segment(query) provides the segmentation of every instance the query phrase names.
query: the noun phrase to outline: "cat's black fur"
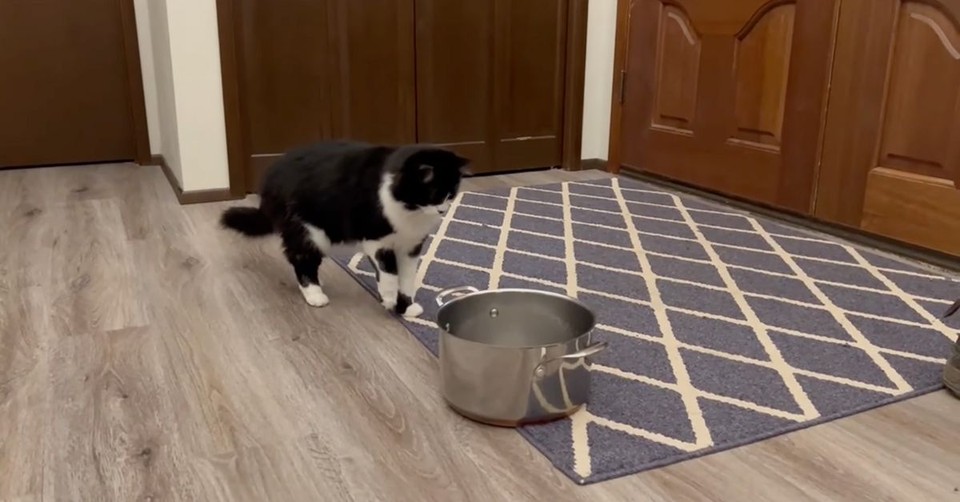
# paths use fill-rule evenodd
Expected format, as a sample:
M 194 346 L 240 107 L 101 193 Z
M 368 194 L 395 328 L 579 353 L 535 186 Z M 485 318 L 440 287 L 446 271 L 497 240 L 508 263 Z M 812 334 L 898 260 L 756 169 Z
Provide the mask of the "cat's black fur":
M 365 253 L 376 263 L 381 295 L 396 295 L 396 298 L 381 298 L 385 305 L 403 315 L 411 303 L 414 293 L 409 286 L 393 288 L 383 280 L 396 281 L 399 274 L 410 274 L 408 257 L 412 258 L 414 268 L 423 241 L 439 222 L 441 209 L 456 196 L 464 170 L 470 161 L 444 149 L 423 144 L 394 147 L 352 142 L 324 142 L 294 150 L 286 154 L 271 167 L 262 180 L 260 208 L 236 207 L 224 211 L 220 223 L 247 236 L 262 236 L 278 232 L 283 240 L 286 257 L 294 269 L 308 302 L 326 304 L 326 299 L 319 287 L 317 271 L 329 244 L 363 244 Z M 381 189 L 385 179 L 390 179 L 389 187 Z M 319 288 L 309 294 L 306 288 Z M 312 302 L 310 294 L 317 295 Z

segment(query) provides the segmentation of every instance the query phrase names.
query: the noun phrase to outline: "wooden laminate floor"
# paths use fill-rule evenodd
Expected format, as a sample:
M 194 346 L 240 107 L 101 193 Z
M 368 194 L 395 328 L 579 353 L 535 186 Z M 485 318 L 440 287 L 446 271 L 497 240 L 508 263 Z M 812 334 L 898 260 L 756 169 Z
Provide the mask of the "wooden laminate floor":
M 473 425 L 447 410 L 437 392 L 437 361 L 345 273 L 329 261 L 321 270 L 332 305 L 319 311 L 304 305 L 275 239 L 249 241 L 217 229 L 217 216 L 226 203 L 179 207 L 159 168 L 111 165 L 0 172 L 0 500 L 131 501 L 189 500 L 312 501 L 527 501 L 847 500 L 960 501 L 960 403 L 944 391 L 715 455 L 587 487 L 575 486 L 514 431 Z M 540 183 L 605 174 L 554 171 L 469 180 L 467 188 Z

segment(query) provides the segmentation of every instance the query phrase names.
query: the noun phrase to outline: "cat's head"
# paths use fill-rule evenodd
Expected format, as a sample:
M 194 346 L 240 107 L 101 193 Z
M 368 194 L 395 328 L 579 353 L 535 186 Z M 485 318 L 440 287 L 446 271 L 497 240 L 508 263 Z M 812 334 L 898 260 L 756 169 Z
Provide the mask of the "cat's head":
M 437 147 L 425 146 L 414 146 L 401 149 L 397 153 L 392 191 L 394 198 L 409 210 L 435 210 L 439 213 L 444 213 L 458 193 L 461 180 L 470 161 L 449 150 Z

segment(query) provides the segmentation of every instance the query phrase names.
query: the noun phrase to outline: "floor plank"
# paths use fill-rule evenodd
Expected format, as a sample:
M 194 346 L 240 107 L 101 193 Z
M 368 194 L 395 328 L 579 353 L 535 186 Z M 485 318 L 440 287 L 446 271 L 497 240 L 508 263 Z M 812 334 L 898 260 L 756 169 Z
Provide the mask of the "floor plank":
M 144 500 L 170 498 L 174 494 L 185 495 L 184 488 L 189 486 L 188 479 L 178 473 L 187 460 L 175 428 L 176 421 L 168 401 L 164 399 L 166 380 L 160 366 L 158 333 L 146 328 L 123 330 L 61 337 L 51 348 L 50 381 L 50 406 L 54 412 L 46 416 L 44 459 L 44 498 L 50 500 Z
M 960 402 L 943 391 L 726 452 L 586 487 L 575 486 L 514 431 L 476 425 L 448 411 L 437 391 L 437 361 L 359 285 L 331 262 L 320 271 L 333 304 L 321 311 L 304 305 L 275 238 L 248 240 L 216 228 L 224 203 L 180 207 L 159 168 L 106 165 L 0 171 L 0 226 L 6 233 L 0 252 L 0 500 L 319 500 L 394 501 L 459 500 L 656 501 L 778 499 L 785 500 L 960 500 L 956 468 L 960 463 Z M 544 171 L 469 179 L 466 190 L 604 177 L 606 173 Z

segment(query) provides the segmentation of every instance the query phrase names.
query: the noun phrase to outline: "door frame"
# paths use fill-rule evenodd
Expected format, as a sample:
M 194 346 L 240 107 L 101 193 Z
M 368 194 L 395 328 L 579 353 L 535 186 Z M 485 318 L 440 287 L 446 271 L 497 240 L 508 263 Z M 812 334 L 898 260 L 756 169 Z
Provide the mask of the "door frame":
M 608 147 L 607 166 L 607 171 L 617 176 L 620 172 L 622 163 L 621 152 L 621 136 L 623 104 L 622 100 L 625 82 L 625 69 L 627 58 L 629 31 L 630 10 L 633 0 L 617 0 L 617 7 L 615 31 L 615 41 L 613 73 L 611 95 L 611 106 Z
M 246 164 L 249 157 L 248 132 L 244 126 L 246 116 L 242 101 L 242 70 L 239 56 L 240 42 L 238 31 L 237 0 L 216 0 L 226 135 L 229 179 L 229 192 L 236 197 L 244 197 L 246 193 Z M 567 30 L 564 72 L 564 95 L 562 107 L 561 150 L 561 167 L 566 170 L 579 170 L 581 166 L 581 152 L 587 31 L 588 0 L 567 0 Z
M 140 46 L 137 29 L 134 0 L 118 0 L 122 28 L 126 69 L 130 103 L 130 112 L 134 129 L 135 153 L 135 162 L 140 165 L 152 165 L 153 161 L 150 143 L 145 98 L 144 84 L 139 50 Z

